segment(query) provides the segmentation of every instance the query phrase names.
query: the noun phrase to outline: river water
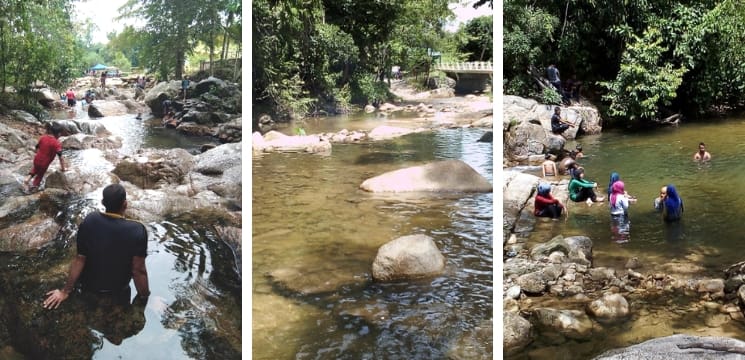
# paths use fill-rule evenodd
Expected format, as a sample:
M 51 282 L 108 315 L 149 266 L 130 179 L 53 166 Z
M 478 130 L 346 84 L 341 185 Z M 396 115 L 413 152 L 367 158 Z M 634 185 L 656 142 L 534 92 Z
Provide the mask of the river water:
M 723 269 L 734 263 L 744 260 L 741 252 L 745 222 L 745 176 L 745 163 L 742 156 L 745 151 L 745 118 L 734 117 L 705 123 L 685 124 L 677 128 L 666 128 L 640 133 L 605 132 L 601 135 L 579 138 L 587 157 L 578 161 L 585 167 L 587 179 L 598 182 L 601 189 L 605 189 L 612 171 L 618 172 L 625 183 L 627 191 L 638 198 L 638 202 L 630 206 L 630 231 L 627 237 L 612 232 L 607 203 L 588 207 L 584 204 L 570 203 L 568 221 L 537 221 L 532 232 L 528 233 L 528 247 L 557 235 L 587 235 L 593 240 L 594 266 L 608 266 L 623 272 L 627 259 L 637 257 L 642 265 L 638 270 L 644 274 L 662 272 L 681 278 L 723 278 Z M 632 320 L 622 325 L 603 329 L 602 334 L 586 342 L 571 342 L 558 345 L 535 342 L 529 351 L 516 358 L 547 359 L 571 359 L 588 358 L 608 349 L 626 346 L 656 337 L 682 333 L 703 336 L 745 337 L 745 326 L 722 314 L 701 310 L 698 298 L 664 296 L 658 300 L 631 301 Z M 682 222 L 676 224 L 665 224 L 653 208 L 653 199 L 659 194 L 660 186 L 674 183 L 684 201 L 685 209 Z M 700 142 L 705 142 L 713 160 L 707 163 L 696 162 L 691 159 Z M 544 298 L 535 298 L 536 302 L 553 302 L 558 308 L 574 306 L 560 300 Z M 528 171 L 540 176 L 540 169 Z
M 93 350 L 93 359 L 240 359 L 241 352 L 241 281 L 231 249 L 205 226 L 192 226 L 191 220 L 165 219 L 145 224 L 149 233 L 147 265 L 151 295 L 150 300 L 141 319 L 132 320 L 133 325 L 107 334 L 107 326 L 97 327 L 95 315 L 87 314 L 93 324 L 89 328 L 95 339 L 90 345 Z M 77 112 L 58 112 L 53 114 L 54 118 L 101 122 L 109 131 L 123 139 L 122 154 L 131 154 L 141 148 L 167 148 L 180 147 L 195 153 L 201 144 L 213 142 L 204 138 L 190 138 L 162 128 L 159 119 L 136 120 L 133 114 L 90 120 L 79 108 Z M 24 274 L 30 272 L 35 264 L 63 263 L 66 270 L 75 245 L 73 227 L 88 213 L 100 208 L 100 191 L 71 203 L 66 213 L 71 214 L 64 225 L 66 235 L 57 246 L 32 257 L 5 257 L 1 260 L 7 269 L 16 268 Z M 78 151 L 66 151 L 65 155 L 72 171 L 91 172 L 110 171 L 110 166 L 101 159 L 100 150 L 90 149 Z M 78 355 L 66 354 L 72 358 L 82 358 Z M 68 333 L 53 336 L 72 336 Z
M 409 135 L 398 139 L 367 144 L 335 145 L 330 156 L 303 154 L 266 154 L 252 159 L 252 269 L 253 359 L 348 359 L 442 358 L 455 349 L 459 338 L 476 330 L 492 318 L 493 194 L 376 195 L 361 191 L 357 187 L 366 179 L 388 171 L 444 159 L 462 159 L 493 183 L 492 143 L 477 143 L 483 129 L 450 129 Z M 410 234 L 425 234 L 432 237 L 446 259 L 446 273 L 433 278 L 386 284 L 371 281 L 371 267 L 378 248 L 388 241 Z M 304 125 L 306 132 L 369 129 L 383 121 L 370 116 L 361 115 L 309 121 Z M 477 356 L 492 359 L 491 329 L 488 336 L 478 343 Z

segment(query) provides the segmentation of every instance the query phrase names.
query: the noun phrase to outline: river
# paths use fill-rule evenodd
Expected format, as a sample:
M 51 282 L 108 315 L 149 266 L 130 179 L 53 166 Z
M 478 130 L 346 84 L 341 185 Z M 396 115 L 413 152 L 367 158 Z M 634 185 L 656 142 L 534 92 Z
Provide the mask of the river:
M 676 128 L 665 128 L 639 133 L 605 132 L 601 135 L 583 137 L 578 140 L 588 156 L 578 161 L 586 168 L 586 179 L 598 182 L 601 189 L 606 189 L 611 171 L 619 172 L 627 191 L 638 198 L 638 202 L 630 206 L 630 233 L 622 238 L 612 232 L 606 203 L 588 208 L 585 204 L 571 203 L 568 222 L 536 221 L 534 230 L 527 234 L 529 247 L 557 235 L 587 235 L 593 240 L 593 267 L 606 266 L 624 272 L 624 265 L 629 258 L 637 257 L 643 266 L 636 270 L 645 273 L 663 272 L 684 278 L 723 278 L 723 269 L 734 263 L 744 260 L 741 250 L 745 213 L 745 194 L 740 191 L 745 185 L 743 154 L 745 149 L 745 118 L 734 117 L 703 123 L 688 123 Z M 703 336 L 726 336 L 741 339 L 745 337 L 745 326 L 723 314 L 700 310 L 700 299 L 665 295 L 658 299 L 630 302 L 632 318 L 620 326 L 606 327 L 589 341 L 549 344 L 540 339 L 529 346 L 528 351 L 514 358 L 547 359 L 572 359 L 589 358 L 609 349 L 626 346 L 650 339 L 679 333 Z M 660 186 L 674 183 L 684 201 L 685 209 L 682 221 L 678 224 L 664 224 L 653 208 L 653 199 L 659 194 Z M 699 142 L 705 142 L 713 158 L 708 164 L 691 161 Z M 560 308 L 575 306 L 570 302 L 546 296 L 534 299 L 536 305 L 542 303 Z M 539 168 L 527 171 L 540 176 Z
M 325 359 L 442 358 L 457 348 L 459 339 L 481 327 L 492 318 L 493 194 L 380 195 L 363 192 L 358 187 L 366 179 L 385 172 L 442 159 L 462 159 L 493 183 L 492 144 L 477 142 L 484 130 L 460 128 L 413 134 L 392 140 L 365 144 L 335 145 L 330 156 L 303 154 L 266 154 L 252 159 L 252 295 L 253 333 L 252 354 L 254 359 Z M 447 265 L 444 274 L 431 278 L 393 283 L 376 283 L 371 280 L 371 267 L 378 248 L 388 241 L 410 234 L 425 234 L 431 236 L 445 257 Z M 373 114 L 310 120 L 303 126 L 308 134 L 326 131 L 369 129 L 384 122 Z M 478 344 L 477 355 L 492 359 L 491 321 L 487 323 L 489 336 Z M 407 120 L 387 118 L 388 123 Z
M 131 323 L 115 324 L 113 330 L 102 320 L 109 319 L 110 314 L 85 314 L 94 339 L 89 345 L 93 352 L 92 359 L 136 358 L 141 359 L 239 359 L 241 355 L 241 278 L 231 249 L 213 233 L 200 226 L 192 226 L 191 220 L 164 219 L 145 224 L 149 233 L 147 265 L 151 297 L 144 313 L 130 319 Z M 202 138 L 190 138 L 162 128 L 159 119 L 136 120 L 134 115 L 113 116 L 89 121 L 85 113 L 79 108 L 77 112 L 54 112 L 53 118 L 100 122 L 115 135 L 124 139 L 120 154 L 132 154 L 140 148 L 167 148 L 180 147 L 196 154 L 200 145 L 213 140 Z M 60 215 L 64 220 L 62 241 L 38 254 L 16 255 L 3 255 L 0 259 L 4 269 L 14 269 L 21 274 L 33 273 L 38 268 L 44 269 L 51 264 L 63 263 L 66 270 L 75 247 L 74 228 L 85 214 L 100 208 L 100 191 L 71 202 L 66 212 Z M 74 151 L 66 151 L 64 155 L 74 171 L 89 172 L 110 172 L 110 165 L 101 159 L 101 151 L 93 149 Z M 48 335 L 48 341 L 66 341 L 58 338 L 72 338 L 75 329 L 60 329 Z M 0 356 L 23 358 L 19 353 L 0 348 Z M 81 358 L 91 352 L 87 349 L 80 349 L 80 353 L 65 354 L 71 358 Z M 5 270 L 8 278 L 19 276 Z M 70 299 L 61 307 L 72 306 Z

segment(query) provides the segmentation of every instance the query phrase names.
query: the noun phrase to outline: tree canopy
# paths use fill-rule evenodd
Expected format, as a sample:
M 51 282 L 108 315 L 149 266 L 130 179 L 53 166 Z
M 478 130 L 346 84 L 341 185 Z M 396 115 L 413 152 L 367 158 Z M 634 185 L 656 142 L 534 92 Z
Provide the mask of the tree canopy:
M 665 0 L 650 0 L 635 2 L 617 0 L 602 2 L 591 0 L 546 1 L 506 0 L 504 4 L 504 61 L 505 93 L 528 96 L 535 95 L 538 89 L 528 73 L 531 66 L 541 70 L 553 62 L 562 70 L 563 79 L 575 74 L 589 90 L 585 94 L 598 93 L 600 102 L 614 121 L 640 123 L 657 120 L 672 113 L 681 112 L 692 117 L 704 116 L 714 111 L 741 109 L 745 99 L 745 70 L 741 65 L 745 59 L 745 46 L 742 40 L 745 35 L 745 8 L 740 0 L 673 1 Z
M 383 101 L 390 96 L 385 82 L 389 80 L 391 68 L 395 65 L 407 71 L 420 73 L 427 72 L 432 61 L 431 53 L 447 51 L 452 58 L 466 58 L 456 53 L 463 51 L 491 55 L 493 39 L 491 32 L 479 31 L 467 36 L 465 32 L 454 35 L 445 33 L 443 29 L 446 22 L 454 17 L 448 6 L 457 0 L 432 0 L 412 1 L 390 0 L 337 1 L 325 0 L 258 0 L 252 2 L 253 9 L 252 30 L 253 37 L 252 60 L 254 106 L 272 111 L 281 118 L 302 115 L 330 106 L 332 111 L 341 110 L 351 103 L 367 104 Z M 459 48 L 460 42 L 475 41 L 471 48 Z

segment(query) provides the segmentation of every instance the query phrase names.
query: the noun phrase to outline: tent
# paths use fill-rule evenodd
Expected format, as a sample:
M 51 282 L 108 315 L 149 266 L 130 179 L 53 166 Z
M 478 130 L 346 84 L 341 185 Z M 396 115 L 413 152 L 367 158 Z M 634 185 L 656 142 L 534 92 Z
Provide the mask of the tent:
M 106 65 L 100 64 L 100 63 L 90 68 L 90 70 L 105 70 L 107 68 Z

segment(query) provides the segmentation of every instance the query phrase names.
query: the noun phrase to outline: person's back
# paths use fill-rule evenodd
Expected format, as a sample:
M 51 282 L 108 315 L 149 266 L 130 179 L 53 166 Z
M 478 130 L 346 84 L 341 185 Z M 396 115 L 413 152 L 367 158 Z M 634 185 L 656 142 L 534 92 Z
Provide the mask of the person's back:
M 146 257 L 147 233 L 143 224 L 134 221 L 128 220 L 117 214 L 95 212 L 88 215 L 79 227 L 77 244 L 79 254 L 86 256 L 86 264 L 81 275 L 81 283 L 84 290 L 96 292 L 116 292 L 128 287 L 129 282 L 132 278 L 132 258 L 136 256 Z
M 50 134 L 46 134 L 39 138 L 39 141 L 37 145 L 37 150 L 36 154 L 34 158 L 34 164 L 45 167 L 51 164 L 55 157 L 62 149 L 61 143 L 59 141 L 54 135 Z

